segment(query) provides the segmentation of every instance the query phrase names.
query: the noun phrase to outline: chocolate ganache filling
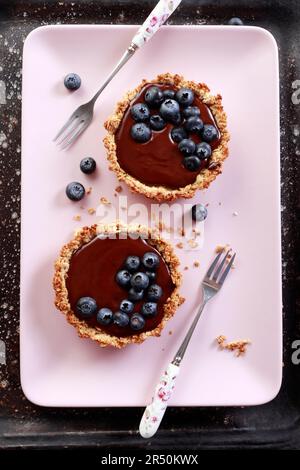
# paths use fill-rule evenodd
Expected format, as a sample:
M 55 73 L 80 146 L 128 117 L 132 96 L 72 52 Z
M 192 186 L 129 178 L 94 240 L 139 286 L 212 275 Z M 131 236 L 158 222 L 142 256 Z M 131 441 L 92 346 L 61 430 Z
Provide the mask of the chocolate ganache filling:
M 155 283 L 162 287 L 162 295 L 157 302 L 157 315 L 145 318 L 145 326 L 138 331 L 134 331 L 128 326 L 120 327 L 113 322 L 108 325 L 99 325 L 96 315 L 89 319 L 83 320 L 90 326 L 100 328 L 109 334 L 120 337 L 130 336 L 154 329 L 162 320 L 164 314 L 163 305 L 171 295 L 175 287 L 172 281 L 169 269 L 159 252 L 145 240 L 140 238 L 136 239 L 131 238 L 123 239 L 118 238 L 114 239 L 110 238 L 102 239 L 97 237 L 76 251 L 71 258 L 66 284 L 70 303 L 72 311 L 82 320 L 76 312 L 76 304 L 80 298 L 88 296 L 95 300 L 99 309 L 106 307 L 114 313 L 119 311 L 121 301 L 128 298 L 128 289 L 121 286 L 116 282 L 116 274 L 119 270 L 124 269 L 124 260 L 129 256 L 133 255 L 142 258 L 145 253 L 156 253 L 159 258 L 159 264 L 155 271 L 156 275 Z M 145 297 L 142 301 L 135 302 L 133 312 L 129 314 L 140 313 L 143 303 L 147 301 Z M 138 271 L 146 273 L 146 268 L 141 266 Z
M 125 113 L 115 136 L 116 140 L 116 151 L 119 164 L 124 171 L 139 181 L 149 186 L 162 186 L 172 189 L 176 189 L 184 187 L 195 182 L 197 176 L 203 169 L 208 167 L 211 158 L 203 159 L 199 168 L 195 171 L 188 170 L 183 164 L 183 156 L 178 147 L 178 143 L 174 142 L 171 136 L 171 132 L 174 127 L 185 126 L 185 119 L 181 115 L 182 119 L 180 123 L 175 125 L 169 122 L 162 130 L 158 131 L 152 130 L 151 139 L 144 143 L 136 142 L 131 135 L 131 128 L 135 122 L 131 114 L 131 109 L 134 104 L 145 102 L 145 95 L 148 89 L 154 86 L 162 90 L 171 90 L 178 91 L 170 85 L 162 84 L 147 84 L 143 88 L 131 103 Z M 202 102 L 200 98 L 195 94 L 192 106 L 197 107 L 200 111 L 200 117 L 204 124 L 209 124 L 214 126 L 217 131 L 217 135 L 215 139 L 209 143 L 213 151 L 220 143 L 221 135 L 213 115 L 208 106 Z M 189 136 L 196 144 L 202 142 L 201 133 L 190 133 Z M 150 108 L 151 115 L 158 115 L 158 109 Z

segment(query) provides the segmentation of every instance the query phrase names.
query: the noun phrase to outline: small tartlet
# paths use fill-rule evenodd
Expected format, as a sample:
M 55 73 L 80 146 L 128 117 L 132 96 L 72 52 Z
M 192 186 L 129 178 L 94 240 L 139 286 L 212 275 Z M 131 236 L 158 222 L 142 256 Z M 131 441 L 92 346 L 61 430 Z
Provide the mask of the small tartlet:
M 114 172 L 119 180 L 126 183 L 132 192 L 138 193 L 160 202 L 165 201 L 170 201 L 180 198 L 189 198 L 193 197 L 196 191 L 206 189 L 216 178 L 222 171 L 223 162 L 228 156 L 228 144 L 230 137 L 227 127 L 227 117 L 222 104 L 222 98 L 220 94 L 213 96 L 206 84 L 185 80 L 181 75 L 167 73 L 161 74 L 152 80 L 148 80 L 144 79 L 135 89 L 126 93 L 122 100 L 117 103 L 115 111 L 105 122 L 104 126 L 108 133 L 103 140 L 107 153 L 107 157 L 109 164 L 109 169 Z M 155 186 L 147 185 L 125 172 L 118 162 L 116 141 L 115 136 L 121 123 L 125 113 L 131 103 L 140 91 L 148 84 L 156 84 L 158 83 L 172 86 L 175 90 L 186 87 L 192 89 L 197 96 L 208 106 L 215 120 L 221 135 L 219 144 L 217 148 L 213 150 L 208 168 L 202 170 L 197 176 L 194 182 L 183 187 L 172 189 L 161 185 Z
M 181 283 L 181 275 L 179 271 L 179 261 L 173 250 L 173 248 L 157 234 L 152 238 L 152 230 L 140 225 L 125 225 L 119 222 L 107 225 L 99 225 L 95 224 L 89 227 L 84 227 L 76 232 L 74 238 L 62 247 L 60 254 L 55 263 L 55 271 L 53 281 L 53 286 L 55 293 L 55 306 L 63 313 L 70 324 L 75 327 L 80 337 L 92 339 L 102 347 L 112 346 L 116 348 L 122 348 L 129 344 L 136 343 L 141 343 L 151 336 L 159 336 L 168 320 L 172 317 L 179 306 L 184 302 L 184 298 L 180 295 L 179 290 Z M 174 289 L 171 295 L 163 305 L 163 316 L 161 321 L 154 329 L 129 336 L 121 337 L 111 335 L 102 329 L 100 325 L 91 327 L 85 321 L 78 318 L 72 310 L 70 305 L 66 283 L 71 259 L 74 253 L 83 246 L 97 237 L 109 236 L 111 234 L 119 234 L 124 232 L 140 236 L 147 239 L 147 242 L 159 252 L 168 267 L 172 281 L 174 285 Z

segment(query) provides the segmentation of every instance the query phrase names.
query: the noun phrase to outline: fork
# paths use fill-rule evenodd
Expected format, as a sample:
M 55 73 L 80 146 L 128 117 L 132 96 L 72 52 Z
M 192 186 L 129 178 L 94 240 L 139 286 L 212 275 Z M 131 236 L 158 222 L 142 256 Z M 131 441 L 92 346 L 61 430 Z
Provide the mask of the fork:
M 193 333 L 203 310 L 207 302 L 215 296 L 219 292 L 233 264 L 236 254 L 235 252 L 228 260 L 231 250 L 228 250 L 221 261 L 222 250 L 215 258 L 208 270 L 202 282 L 202 288 L 203 298 L 202 303 L 186 335 L 173 359 L 167 367 L 155 389 L 154 396 L 151 404 L 146 407 L 140 423 L 139 430 L 142 437 L 149 438 L 155 434 L 159 427 L 166 410 L 168 400 L 170 399 L 175 387 L 175 381 L 179 373 L 181 363 Z
M 115 67 L 106 79 L 100 88 L 90 101 L 80 106 L 73 112 L 68 120 L 56 135 L 54 141 L 60 146 L 62 150 L 72 145 L 77 139 L 86 129 L 92 121 L 95 103 L 102 92 L 118 72 L 134 54 L 136 50 L 143 46 L 157 31 L 165 22 L 183 0 L 160 0 L 132 39 L 131 43 Z

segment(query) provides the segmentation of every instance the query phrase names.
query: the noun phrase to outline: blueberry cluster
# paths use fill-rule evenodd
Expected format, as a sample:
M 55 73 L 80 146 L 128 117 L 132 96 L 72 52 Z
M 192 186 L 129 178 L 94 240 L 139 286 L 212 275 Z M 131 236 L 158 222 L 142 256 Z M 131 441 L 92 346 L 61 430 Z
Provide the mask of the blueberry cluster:
M 188 88 L 181 88 L 176 92 L 170 89 L 162 90 L 155 86 L 151 86 L 146 92 L 144 97 L 145 102 L 136 103 L 131 108 L 131 115 L 135 122 L 131 129 L 131 136 L 136 142 L 145 143 L 151 139 L 152 135 L 152 131 L 162 131 L 169 122 L 174 125 L 171 131 L 171 138 L 177 145 L 184 158 L 183 163 L 184 167 L 190 171 L 197 171 L 201 165 L 201 161 L 208 159 L 211 155 L 212 151 L 210 143 L 218 137 L 218 129 L 213 125 L 204 123 L 200 116 L 200 110 L 197 106 L 193 106 L 194 98 L 194 92 Z M 189 135 L 197 135 L 202 141 L 197 144 Z
M 127 257 L 124 263 L 124 268 L 118 271 L 116 275 L 116 282 L 122 287 L 128 291 L 127 298 L 121 301 L 118 312 L 113 313 L 109 308 L 105 307 L 99 309 L 94 299 L 90 297 L 83 297 L 79 299 L 76 305 L 77 314 L 84 319 L 89 319 L 96 315 L 97 322 L 101 325 L 106 325 L 114 324 L 120 327 L 125 327 L 129 325 L 132 330 L 137 331 L 145 327 L 146 319 L 156 315 L 158 310 L 157 303 L 161 297 L 163 292 L 161 287 L 155 283 L 156 277 L 156 270 L 160 261 L 158 255 L 153 252 L 146 252 L 141 260 L 138 256 L 131 255 Z M 133 312 L 135 303 L 144 300 L 140 313 Z

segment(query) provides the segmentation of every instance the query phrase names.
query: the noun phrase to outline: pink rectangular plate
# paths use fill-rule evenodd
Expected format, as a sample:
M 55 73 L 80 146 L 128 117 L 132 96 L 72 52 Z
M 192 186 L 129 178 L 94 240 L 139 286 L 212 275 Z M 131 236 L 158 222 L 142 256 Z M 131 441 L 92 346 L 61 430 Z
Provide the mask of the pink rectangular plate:
M 274 398 L 280 388 L 282 367 L 280 217 L 278 52 L 274 38 L 265 30 L 254 27 L 204 26 L 180 26 L 164 27 L 124 68 L 105 91 L 98 102 L 93 123 L 74 147 L 66 152 L 60 152 L 51 140 L 71 112 L 80 104 L 87 101 L 114 65 L 136 30 L 135 26 L 80 26 L 49 26 L 36 29 L 27 38 L 24 50 L 22 148 L 22 253 L 21 288 L 21 376 L 24 393 L 34 403 L 47 406 L 141 406 L 149 402 L 155 384 L 162 370 L 176 350 L 197 308 L 200 282 L 217 244 L 230 243 L 237 252 L 236 266 L 221 292 L 206 309 L 188 350 L 171 404 L 176 406 L 239 405 L 261 404 Z M 109 171 L 102 142 L 104 132 L 103 123 L 125 91 L 134 87 L 143 78 L 152 78 L 163 72 L 179 73 L 190 79 L 207 83 L 213 92 L 222 94 L 231 135 L 230 158 L 225 162 L 224 171 L 205 193 L 198 193 L 191 202 L 209 203 L 209 215 L 205 225 L 205 244 L 197 253 L 177 249 L 183 267 L 189 265 L 189 270 L 185 271 L 182 292 L 187 300 L 166 327 L 161 338 L 152 338 L 138 346 L 130 346 L 123 350 L 102 349 L 91 341 L 79 339 L 75 330 L 54 307 L 52 286 L 53 264 L 62 245 L 71 238 L 75 227 L 95 222 L 97 218 L 88 214 L 86 208 L 97 206 L 100 196 L 105 196 L 115 204 L 114 189 L 118 184 L 114 174 Z M 251 338 L 252 344 L 244 357 L 235 358 L 232 352 L 218 350 L 214 340 L 221 333 L 230 339 Z M 94 191 L 77 205 L 67 200 L 64 193 L 66 183 L 78 179 Z M 90 179 L 79 171 L 79 162 L 85 155 L 97 158 L 98 174 Z M 63 77 L 70 72 L 77 72 L 83 80 L 80 90 L 71 94 L 64 88 Z M 129 201 L 145 203 L 142 197 L 131 195 L 125 187 L 121 195 L 128 195 Z M 74 221 L 73 216 L 79 213 L 83 216 L 81 222 Z M 200 260 L 200 268 L 193 268 L 194 259 Z

